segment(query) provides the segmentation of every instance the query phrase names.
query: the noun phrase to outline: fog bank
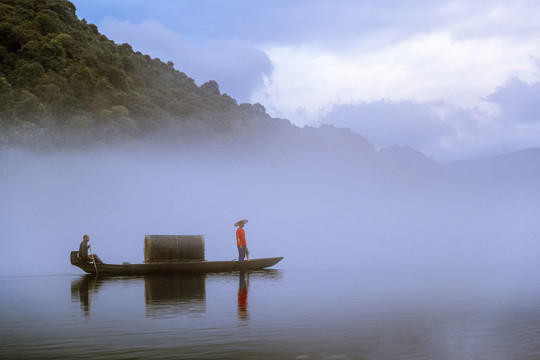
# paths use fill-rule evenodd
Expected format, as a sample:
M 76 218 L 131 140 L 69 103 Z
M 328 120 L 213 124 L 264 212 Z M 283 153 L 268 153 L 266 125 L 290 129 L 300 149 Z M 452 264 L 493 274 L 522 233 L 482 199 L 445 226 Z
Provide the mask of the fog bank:
M 514 170 L 505 174 L 506 163 L 493 167 L 476 163 L 457 163 L 450 166 L 433 163 L 417 165 L 404 148 L 362 157 L 354 153 L 345 158 L 307 156 L 278 150 L 243 152 L 187 150 L 139 150 L 103 149 L 98 151 L 38 154 L 6 149 L 0 156 L 0 200 L 3 209 L 0 215 L 0 248 L 3 258 L 0 267 L 3 275 L 75 274 L 81 271 L 69 264 L 69 251 L 76 250 L 84 234 L 89 234 L 93 250 L 107 263 L 143 262 L 143 242 L 145 234 L 204 234 L 206 241 L 206 259 L 211 260 L 231 260 L 237 257 L 234 222 L 242 218 L 250 219 L 245 229 L 251 257 L 285 256 L 280 269 L 317 268 L 354 268 L 383 270 L 494 269 L 511 269 L 514 273 L 536 268 L 540 227 L 537 216 L 540 210 L 539 170 L 517 165 L 513 158 Z M 522 169 L 529 169 L 528 178 L 518 176 Z M 493 169 L 499 169 L 498 178 L 490 178 Z

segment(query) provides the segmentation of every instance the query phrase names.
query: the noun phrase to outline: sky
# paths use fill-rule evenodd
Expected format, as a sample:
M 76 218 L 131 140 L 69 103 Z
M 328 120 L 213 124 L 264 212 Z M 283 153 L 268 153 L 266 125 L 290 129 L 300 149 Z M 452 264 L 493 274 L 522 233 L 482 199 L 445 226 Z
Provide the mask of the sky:
M 287 119 L 298 126 L 329 124 L 350 129 L 363 135 L 378 148 L 395 145 L 410 146 L 441 162 L 490 156 L 540 146 L 540 74 L 540 2 L 532 0 L 481 0 L 473 1 L 425 0 L 398 1 L 298 0 L 156 0 L 151 2 L 139 0 L 76 0 L 77 15 L 98 26 L 100 32 L 117 43 L 130 43 L 136 51 L 174 63 L 176 68 L 194 79 L 200 85 L 209 80 L 218 81 L 221 91 L 240 102 L 261 103 L 271 116 Z

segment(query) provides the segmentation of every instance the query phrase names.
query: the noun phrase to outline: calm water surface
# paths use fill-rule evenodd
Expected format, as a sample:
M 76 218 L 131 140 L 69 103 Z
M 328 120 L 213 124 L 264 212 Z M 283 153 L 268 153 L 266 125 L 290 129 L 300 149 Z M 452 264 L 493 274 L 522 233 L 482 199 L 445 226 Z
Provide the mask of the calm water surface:
M 0 358 L 8 359 L 265 359 L 540 359 L 540 282 L 534 274 L 474 272 L 370 272 L 335 270 L 270 270 L 255 272 L 176 277 L 120 277 L 98 278 L 86 275 L 74 275 L 0 278 Z

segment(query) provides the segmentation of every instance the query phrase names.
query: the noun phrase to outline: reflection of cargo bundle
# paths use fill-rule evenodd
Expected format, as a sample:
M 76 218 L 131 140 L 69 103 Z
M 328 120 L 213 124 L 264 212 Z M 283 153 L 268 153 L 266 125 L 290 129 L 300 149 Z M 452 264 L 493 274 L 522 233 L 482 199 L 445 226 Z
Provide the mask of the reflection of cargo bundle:
M 184 312 L 193 313 L 204 313 L 206 310 L 206 294 L 205 289 L 206 279 L 204 274 L 188 274 L 181 275 L 168 274 L 164 275 L 157 275 L 145 276 L 144 280 L 145 284 L 146 316 L 160 318 Z
M 146 235 L 144 243 L 144 253 L 145 263 L 168 262 L 201 261 L 205 261 L 205 252 L 204 235 Z

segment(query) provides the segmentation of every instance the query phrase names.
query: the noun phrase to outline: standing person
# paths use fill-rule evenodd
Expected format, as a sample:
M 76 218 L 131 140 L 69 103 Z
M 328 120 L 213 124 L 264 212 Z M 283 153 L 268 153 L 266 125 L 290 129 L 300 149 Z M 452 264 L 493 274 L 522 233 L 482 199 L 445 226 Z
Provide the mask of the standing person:
M 235 223 L 234 226 L 237 226 L 238 228 L 236 232 L 237 248 L 238 246 L 239 257 L 238 261 L 243 261 L 246 256 L 248 261 L 249 261 L 249 252 L 247 248 L 247 245 L 245 236 L 245 232 L 243 228 L 244 226 L 248 221 L 246 218 Z

